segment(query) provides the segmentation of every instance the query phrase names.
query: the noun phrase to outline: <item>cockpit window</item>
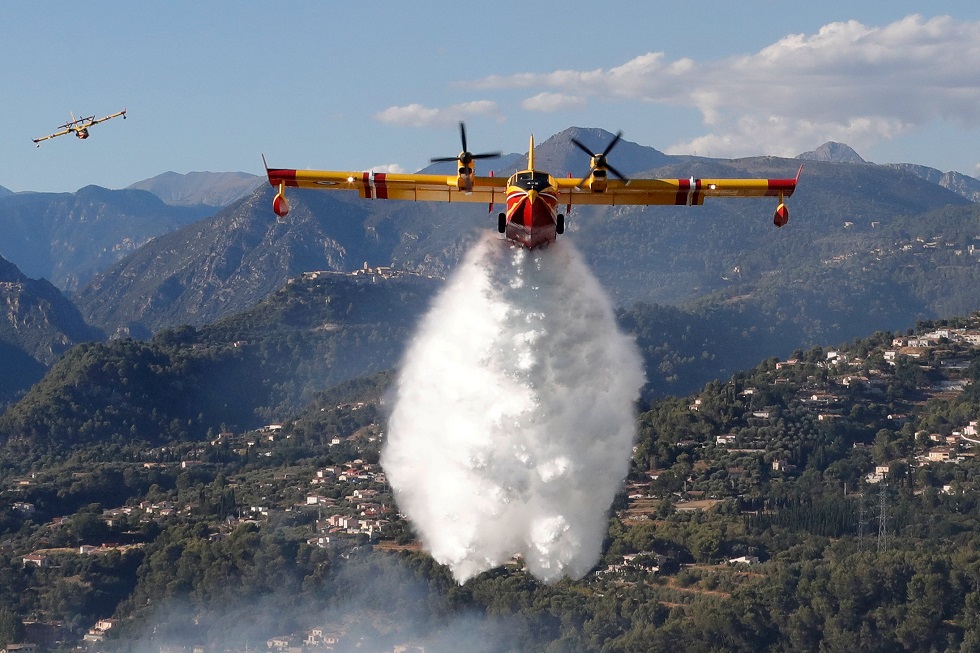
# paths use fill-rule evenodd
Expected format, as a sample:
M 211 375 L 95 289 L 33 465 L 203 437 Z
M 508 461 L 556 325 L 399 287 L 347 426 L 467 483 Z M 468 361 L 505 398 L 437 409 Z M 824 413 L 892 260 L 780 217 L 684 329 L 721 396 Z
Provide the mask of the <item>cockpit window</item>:
M 519 173 L 515 175 L 514 185 L 528 191 L 532 190 L 540 192 L 550 186 L 549 177 L 548 173 L 529 171 Z

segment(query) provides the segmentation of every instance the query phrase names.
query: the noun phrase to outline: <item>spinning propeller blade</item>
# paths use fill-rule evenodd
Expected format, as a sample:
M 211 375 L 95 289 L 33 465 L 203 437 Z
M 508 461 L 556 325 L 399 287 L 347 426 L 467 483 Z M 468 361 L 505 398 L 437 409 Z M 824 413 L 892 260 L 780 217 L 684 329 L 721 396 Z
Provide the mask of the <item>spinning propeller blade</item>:
M 591 167 L 589 171 L 578 185 L 581 186 L 599 169 L 607 170 L 623 181 L 628 181 L 628 179 L 614 167 L 608 163 L 607 156 L 619 141 L 622 135 L 622 131 L 618 131 L 612 140 L 601 153 L 595 153 L 581 142 L 574 138 L 570 139 L 574 144 L 591 157 Z
M 494 158 L 501 156 L 501 152 L 494 152 L 475 154 L 468 152 L 465 126 L 462 120 L 459 124 L 462 150 L 457 156 L 451 157 L 439 157 L 430 159 L 430 163 L 453 161 L 458 161 L 464 166 L 468 166 L 472 161 L 477 159 Z

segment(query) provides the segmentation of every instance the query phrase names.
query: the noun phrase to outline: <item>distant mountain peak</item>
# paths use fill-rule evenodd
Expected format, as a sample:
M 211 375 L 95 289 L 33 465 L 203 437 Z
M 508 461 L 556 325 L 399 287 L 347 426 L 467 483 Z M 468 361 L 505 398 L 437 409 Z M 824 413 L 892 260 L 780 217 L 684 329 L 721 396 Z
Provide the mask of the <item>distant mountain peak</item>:
M 796 159 L 842 163 L 868 163 L 857 152 L 847 145 L 842 143 L 830 141 L 820 146 L 815 150 L 803 153 L 797 156 Z
M 589 171 L 590 157 L 573 143 L 572 139 L 577 140 L 593 152 L 602 152 L 615 137 L 615 133 L 599 128 L 570 127 L 535 145 L 535 166 L 559 176 L 570 173 L 574 176 L 584 176 Z M 609 155 L 609 162 L 626 175 L 631 175 L 648 171 L 669 164 L 672 158 L 652 147 L 642 146 L 623 137 Z
M 571 138 L 575 138 L 581 141 L 588 139 L 594 139 L 604 145 L 608 143 L 615 135 L 615 133 L 601 128 L 595 128 L 591 127 L 587 128 L 573 126 L 551 136 L 548 140 L 556 140 L 560 141 L 571 140 Z
M 13 283 L 20 283 L 25 281 L 28 279 L 15 264 L 0 256 L 0 282 Z

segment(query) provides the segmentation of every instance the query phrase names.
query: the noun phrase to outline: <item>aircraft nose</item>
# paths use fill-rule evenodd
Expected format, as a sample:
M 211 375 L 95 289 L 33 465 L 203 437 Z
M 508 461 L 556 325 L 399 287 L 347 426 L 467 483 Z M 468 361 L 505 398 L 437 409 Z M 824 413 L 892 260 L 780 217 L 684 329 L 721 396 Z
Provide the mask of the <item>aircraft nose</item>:
M 529 190 L 527 193 L 528 202 L 533 205 L 537 200 L 538 196 L 538 192 L 534 190 Z

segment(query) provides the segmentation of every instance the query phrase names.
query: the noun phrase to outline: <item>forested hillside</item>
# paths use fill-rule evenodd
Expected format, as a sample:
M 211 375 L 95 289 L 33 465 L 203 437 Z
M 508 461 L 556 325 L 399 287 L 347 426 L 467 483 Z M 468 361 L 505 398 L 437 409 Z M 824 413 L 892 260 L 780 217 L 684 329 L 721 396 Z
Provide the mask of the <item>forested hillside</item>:
M 253 309 L 200 329 L 187 326 L 163 331 L 148 342 L 127 339 L 81 345 L 71 350 L 26 396 L 0 417 L 0 434 L 14 446 L 64 452 L 85 444 L 143 442 L 153 446 L 174 441 L 197 440 L 224 429 L 246 430 L 291 413 L 306 405 L 315 393 L 357 376 L 394 367 L 403 346 L 437 284 L 411 274 L 377 283 L 366 277 L 335 275 L 325 279 L 299 278 Z

